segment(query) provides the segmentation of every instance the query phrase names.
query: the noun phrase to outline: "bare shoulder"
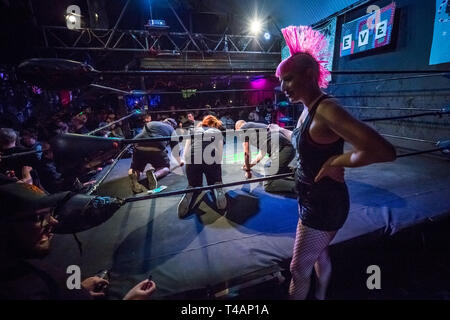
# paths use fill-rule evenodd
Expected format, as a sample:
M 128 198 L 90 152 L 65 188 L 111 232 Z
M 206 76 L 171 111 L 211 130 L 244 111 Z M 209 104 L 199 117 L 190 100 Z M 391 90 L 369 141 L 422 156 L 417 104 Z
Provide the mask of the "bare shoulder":
M 344 108 L 336 98 L 328 98 L 326 99 L 325 99 L 318 105 L 316 113 L 317 112 L 318 112 L 322 114 L 332 112 L 336 112 L 336 110 L 340 110 L 339 109 L 344 111 Z
M 323 120 L 334 122 L 338 120 L 342 120 L 350 118 L 353 118 L 343 107 L 337 99 L 333 98 L 329 98 L 321 102 L 317 108 L 316 113 L 319 117 L 325 119 Z

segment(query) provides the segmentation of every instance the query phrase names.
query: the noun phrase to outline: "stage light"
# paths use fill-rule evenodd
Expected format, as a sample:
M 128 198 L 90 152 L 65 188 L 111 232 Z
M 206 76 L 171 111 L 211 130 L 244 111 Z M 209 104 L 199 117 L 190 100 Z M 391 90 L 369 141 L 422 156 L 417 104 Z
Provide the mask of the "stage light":
M 74 24 L 77 20 L 75 16 L 73 15 L 68 15 L 67 19 L 69 22 Z
M 269 32 L 265 32 L 264 35 L 264 39 L 268 41 L 269 39 L 270 41 L 271 36 Z
M 81 8 L 76 5 L 71 5 L 67 7 L 66 12 L 66 16 L 65 14 L 66 20 L 67 28 L 72 30 L 75 29 L 80 29 L 81 27 Z
M 255 34 L 255 35 L 261 32 L 262 27 L 262 23 L 256 17 L 251 23 L 250 25 L 250 29 L 251 33 Z

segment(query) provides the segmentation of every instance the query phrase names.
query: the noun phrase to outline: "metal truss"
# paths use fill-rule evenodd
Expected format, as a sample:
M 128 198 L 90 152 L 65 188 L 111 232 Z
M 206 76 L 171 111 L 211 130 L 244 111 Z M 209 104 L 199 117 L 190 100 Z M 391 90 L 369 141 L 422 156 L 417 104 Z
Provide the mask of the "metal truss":
M 170 32 L 153 28 L 147 28 L 143 30 L 94 29 L 85 28 L 74 30 L 70 30 L 65 27 L 51 26 L 42 26 L 44 48 L 58 50 L 79 50 L 148 53 L 156 55 L 180 55 L 184 53 L 190 53 L 213 54 L 217 53 L 279 55 L 281 38 L 273 35 L 269 41 L 255 36 L 248 35 L 212 34 L 207 34 L 184 32 Z

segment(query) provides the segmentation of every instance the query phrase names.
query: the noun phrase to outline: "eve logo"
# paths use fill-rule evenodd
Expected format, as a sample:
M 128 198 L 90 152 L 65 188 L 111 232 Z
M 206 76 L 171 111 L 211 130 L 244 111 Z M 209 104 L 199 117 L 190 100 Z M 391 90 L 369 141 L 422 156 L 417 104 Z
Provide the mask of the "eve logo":
M 367 267 L 366 273 L 371 275 L 367 278 L 366 285 L 369 290 L 380 289 L 381 289 L 381 270 L 379 266 L 375 265 L 371 265 Z
M 66 273 L 70 275 L 67 279 L 66 281 L 66 285 L 69 290 L 77 289 L 81 289 L 81 270 L 79 266 L 75 265 L 71 265 L 67 267 L 66 272 Z
M 352 43 L 352 35 L 350 34 L 348 35 L 343 37 L 343 45 L 342 50 L 346 50 L 351 49 Z

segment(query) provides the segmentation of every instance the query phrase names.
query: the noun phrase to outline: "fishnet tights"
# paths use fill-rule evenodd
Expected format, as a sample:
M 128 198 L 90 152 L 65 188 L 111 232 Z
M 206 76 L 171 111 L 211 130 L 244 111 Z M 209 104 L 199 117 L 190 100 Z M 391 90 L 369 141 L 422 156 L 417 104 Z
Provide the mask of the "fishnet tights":
M 325 299 L 326 290 L 331 274 L 331 262 L 328 250 L 328 245 L 335 236 L 336 231 L 329 232 L 316 230 L 303 225 L 299 219 L 295 240 L 293 256 L 290 267 L 292 278 L 289 289 L 289 293 L 290 299 L 299 300 L 305 299 L 309 290 L 311 273 L 314 266 L 317 277 L 316 297 L 319 299 Z

